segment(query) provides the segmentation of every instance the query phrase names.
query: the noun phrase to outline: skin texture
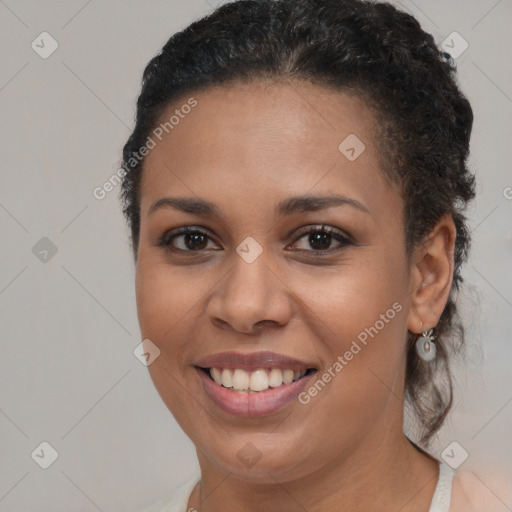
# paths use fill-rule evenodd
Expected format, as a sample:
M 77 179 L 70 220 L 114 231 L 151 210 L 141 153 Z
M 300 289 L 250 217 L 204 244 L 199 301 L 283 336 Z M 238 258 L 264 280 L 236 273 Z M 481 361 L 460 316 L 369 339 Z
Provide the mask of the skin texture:
M 371 112 L 357 96 L 344 94 L 303 82 L 255 82 L 205 89 L 192 94 L 199 104 L 146 157 L 141 187 L 141 228 L 136 270 L 137 309 L 142 336 L 160 347 L 160 356 L 147 368 L 163 401 L 195 445 L 203 477 L 188 504 L 201 512 L 233 510 L 256 511 L 277 510 L 428 511 L 438 476 L 437 461 L 415 449 L 404 436 L 402 427 L 406 336 L 435 326 L 446 304 L 452 280 L 455 229 L 450 215 L 442 217 L 424 244 L 416 248 L 409 261 L 405 252 L 401 191 L 387 181 L 380 169 L 372 128 L 375 122 Z M 204 392 L 194 366 L 200 357 L 226 351 L 252 352 L 270 350 L 311 363 L 321 374 L 349 349 L 358 334 L 374 324 L 396 302 L 403 307 L 319 394 L 304 406 L 295 400 L 282 410 L 263 417 L 243 418 L 221 411 Z M 278 201 L 304 194 L 321 195 L 341 194 L 362 202 L 368 213 L 347 205 L 279 217 L 274 210 Z M 200 198 L 216 204 L 225 219 L 186 213 L 165 206 L 148 215 L 150 206 L 163 196 Z M 157 246 L 161 235 L 180 226 L 194 226 L 208 232 L 211 239 L 201 251 L 186 251 L 183 234 L 172 242 L 181 252 Z M 331 254 L 319 255 L 308 242 L 308 231 L 323 224 L 350 235 L 355 244 L 343 246 L 332 237 Z M 349 134 L 356 134 L 367 148 L 355 161 L 349 161 L 337 148 Z M 237 254 L 236 247 L 250 235 L 264 250 L 250 265 Z M 248 469 L 236 455 L 250 441 L 262 455 L 255 465 Z M 185 102 L 189 96 L 171 104 L 162 117 L 167 120 L 175 108 Z

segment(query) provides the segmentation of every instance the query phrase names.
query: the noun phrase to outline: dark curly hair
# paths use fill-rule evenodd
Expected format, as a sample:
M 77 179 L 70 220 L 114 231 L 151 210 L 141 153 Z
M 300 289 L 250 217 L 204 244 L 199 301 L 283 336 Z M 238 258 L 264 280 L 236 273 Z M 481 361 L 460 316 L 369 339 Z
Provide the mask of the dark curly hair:
M 144 71 L 141 92 L 137 102 L 136 125 L 123 150 L 124 175 L 121 188 L 123 211 L 131 230 L 132 249 L 136 260 L 140 230 L 139 191 L 144 159 L 134 157 L 157 125 L 165 107 L 186 94 L 216 85 L 225 86 L 251 80 L 299 80 L 359 95 L 373 112 L 377 121 L 375 128 L 382 172 L 400 188 L 404 207 L 406 250 L 408 257 L 416 245 L 422 242 L 443 214 L 451 213 L 457 230 L 454 257 L 454 275 L 450 295 L 435 331 L 438 357 L 432 362 L 422 362 L 413 347 L 418 335 L 409 332 L 405 391 L 406 405 L 411 406 L 419 429 L 419 442 L 427 446 L 442 424 L 452 404 L 452 382 L 449 365 L 449 355 L 460 350 L 464 342 L 464 329 L 456 310 L 456 295 L 462 282 L 461 265 L 466 260 L 470 237 L 463 211 L 475 194 L 475 179 L 466 166 L 473 119 L 471 106 L 456 84 L 456 68 L 452 59 L 437 46 L 432 36 L 423 31 L 415 18 L 387 3 L 361 0 L 239 0 L 226 4 L 172 36 L 160 52 L 149 62 Z

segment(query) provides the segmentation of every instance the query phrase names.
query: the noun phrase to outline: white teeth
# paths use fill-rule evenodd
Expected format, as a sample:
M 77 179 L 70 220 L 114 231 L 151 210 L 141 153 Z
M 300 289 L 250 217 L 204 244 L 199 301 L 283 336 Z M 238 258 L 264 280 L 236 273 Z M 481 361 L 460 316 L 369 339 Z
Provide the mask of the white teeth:
M 266 370 L 261 369 L 252 372 L 250 379 L 249 386 L 252 391 L 262 391 L 268 389 L 269 385 L 269 377 Z
M 250 383 L 249 374 L 245 370 L 239 369 L 235 369 L 232 380 L 232 387 L 236 390 L 245 390 L 249 389 L 249 381 Z
M 222 386 L 227 387 L 231 387 L 233 386 L 232 381 L 233 372 L 229 369 L 224 369 L 222 372 Z
M 210 373 L 215 382 L 220 385 L 222 384 L 222 376 L 221 371 L 217 368 L 211 368 Z
M 294 371 L 289 369 L 287 369 L 283 371 L 283 382 L 286 384 L 290 384 L 292 381 L 293 383 L 294 375 Z
M 281 369 L 274 368 L 270 370 L 269 379 L 269 386 L 272 387 L 277 387 L 281 386 L 283 381 L 282 377 L 282 373 Z
M 281 386 L 283 384 L 289 384 L 301 378 L 306 374 L 306 370 L 301 371 L 289 369 L 282 370 L 277 368 L 273 368 L 269 371 L 265 369 L 260 369 L 250 372 L 240 369 L 231 370 L 233 369 L 210 368 L 210 375 L 216 383 L 234 391 L 253 391 L 255 392 L 267 390 L 269 387 L 274 388 Z

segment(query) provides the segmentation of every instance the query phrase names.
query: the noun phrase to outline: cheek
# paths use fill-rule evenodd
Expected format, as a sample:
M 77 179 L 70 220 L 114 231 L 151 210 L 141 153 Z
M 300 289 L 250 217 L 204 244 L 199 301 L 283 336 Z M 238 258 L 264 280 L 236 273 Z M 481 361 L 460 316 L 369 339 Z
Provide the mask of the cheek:
M 185 432 L 189 432 L 191 428 L 191 418 L 197 417 L 201 413 L 196 402 L 190 398 L 182 381 L 183 377 L 180 370 L 180 362 L 185 350 L 187 337 L 184 332 L 191 327 L 189 322 L 196 322 L 193 318 L 193 306 L 198 304 L 199 298 L 189 277 L 180 277 L 166 265 L 140 258 L 137 264 L 135 280 L 137 311 L 142 339 L 150 339 L 160 350 L 160 355 L 148 367 L 149 374 L 158 393 Z M 188 369 L 188 378 L 194 378 Z
M 308 308 L 303 308 L 304 315 L 310 309 L 319 324 L 324 325 L 333 345 L 342 350 L 349 339 L 356 339 L 360 333 L 360 338 L 364 341 L 366 329 L 376 325 L 379 334 L 393 336 L 401 332 L 405 321 L 399 310 L 405 310 L 405 303 L 407 296 L 407 285 L 406 264 L 399 254 L 388 254 L 375 248 L 364 250 L 357 250 L 341 264 L 331 268 L 319 267 L 299 267 L 284 274 L 283 281 L 288 282 L 294 293 Z
M 148 368 L 157 388 L 161 391 L 168 387 L 170 395 L 173 389 L 182 387 L 177 382 L 182 379 L 195 379 L 194 371 L 189 365 L 191 350 L 198 349 L 199 339 L 193 345 L 189 342 L 191 338 L 197 338 L 197 331 L 205 321 L 204 303 L 206 298 L 219 279 L 218 273 L 210 271 L 199 272 L 182 267 L 173 267 L 149 257 L 145 260 L 140 258 L 136 270 L 136 293 L 137 313 L 142 339 L 150 339 L 160 350 L 160 356 Z M 158 383 L 163 383 L 161 389 Z M 170 381 L 169 374 L 173 377 Z
M 405 263 L 399 256 L 384 258 L 369 252 L 334 269 L 328 274 L 310 272 L 288 278 L 294 282 L 294 292 L 307 304 L 302 313 L 313 318 L 317 325 L 314 330 L 326 356 L 324 373 L 330 369 L 335 376 L 327 385 L 337 397 L 334 401 L 329 396 L 329 411 L 333 413 L 333 408 L 345 413 L 350 410 L 351 417 L 358 417 L 362 420 L 383 407 L 387 396 L 400 385 L 398 378 L 402 373 L 405 351 L 406 314 L 407 307 L 406 268 Z
M 190 276 L 184 277 L 178 273 L 171 270 L 168 266 L 154 262 L 146 262 L 139 260 L 137 265 L 135 282 L 136 292 L 137 313 L 142 335 L 147 338 L 163 341 L 170 334 L 170 330 L 181 320 L 182 320 L 199 300 L 199 294 L 195 292 L 195 284 Z

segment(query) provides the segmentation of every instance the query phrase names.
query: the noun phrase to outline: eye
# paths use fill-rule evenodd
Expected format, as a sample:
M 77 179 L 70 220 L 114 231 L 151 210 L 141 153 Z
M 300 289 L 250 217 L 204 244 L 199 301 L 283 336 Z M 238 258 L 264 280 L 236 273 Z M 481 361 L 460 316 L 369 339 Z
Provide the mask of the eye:
M 200 252 L 204 249 L 208 249 L 208 243 L 213 240 L 210 236 L 207 231 L 191 226 L 186 226 L 164 233 L 156 245 L 163 247 L 174 252 Z M 299 251 L 312 252 L 319 254 L 331 253 L 339 250 L 346 246 L 354 245 L 354 242 L 344 233 L 334 228 L 327 228 L 323 225 L 304 232 L 292 245 L 296 245 L 300 240 L 305 239 L 306 244 L 314 250 L 298 248 Z M 338 247 L 332 248 L 330 247 L 334 240 L 338 243 Z M 219 250 L 217 247 L 212 250 Z
M 207 248 L 209 240 L 212 240 L 207 232 L 196 227 L 186 226 L 165 233 L 160 239 L 157 244 L 160 247 L 164 247 L 172 251 L 195 252 L 199 252 L 203 249 Z M 175 241 L 181 239 L 180 243 L 175 244 Z
M 323 225 L 320 227 L 310 229 L 297 239 L 294 245 L 300 240 L 305 239 L 306 245 L 313 248 L 313 251 L 309 250 L 310 249 L 299 248 L 300 251 L 314 252 L 321 254 L 334 252 L 339 250 L 346 246 L 354 245 L 354 242 L 346 235 L 342 232 L 333 228 L 327 228 Z M 333 249 L 330 247 L 334 239 L 339 245 Z

